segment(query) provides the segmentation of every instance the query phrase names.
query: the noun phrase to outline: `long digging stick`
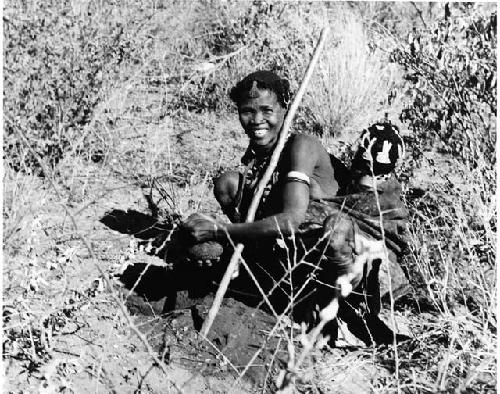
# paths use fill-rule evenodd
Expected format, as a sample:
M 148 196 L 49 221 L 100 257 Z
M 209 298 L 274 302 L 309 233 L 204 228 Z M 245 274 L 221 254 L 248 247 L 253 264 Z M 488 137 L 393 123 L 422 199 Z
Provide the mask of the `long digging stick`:
M 330 28 L 326 27 L 321 30 L 320 37 L 306 71 L 300 86 L 291 104 L 283 122 L 277 144 L 274 150 L 267 168 L 263 176 L 259 182 L 250 205 L 245 221 L 246 223 L 253 222 L 259 204 L 264 190 L 272 175 L 275 169 L 287 139 L 289 130 L 298 107 L 306 89 L 327 37 Z M 206 337 L 220 308 L 223 298 L 226 292 L 234 272 L 240 260 L 244 245 L 240 243 L 236 246 L 227 268 L 216 293 L 213 303 L 203 324 L 201 331 L 201 336 Z

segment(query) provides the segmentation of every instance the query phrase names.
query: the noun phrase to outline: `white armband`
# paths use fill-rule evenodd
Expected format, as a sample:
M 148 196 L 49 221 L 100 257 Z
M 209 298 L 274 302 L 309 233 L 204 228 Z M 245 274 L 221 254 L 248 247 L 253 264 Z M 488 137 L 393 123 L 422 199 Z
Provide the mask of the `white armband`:
M 304 183 L 308 185 L 309 187 L 310 183 L 310 178 L 305 173 L 297 171 L 291 171 L 287 174 L 286 178 L 287 182 L 292 181 Z

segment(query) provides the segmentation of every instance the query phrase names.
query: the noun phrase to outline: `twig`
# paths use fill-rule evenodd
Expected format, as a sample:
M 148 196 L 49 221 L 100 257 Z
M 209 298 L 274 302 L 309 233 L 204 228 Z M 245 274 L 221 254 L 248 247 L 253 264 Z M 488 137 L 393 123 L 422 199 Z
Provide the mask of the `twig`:
M 329 31 L 329 27 L 325 27 L 322 31 L 319 40 L 298 91 L 290 107 L 284 120 L 276 147 L 272 155 L 267 169 L 259 183 L 256 190 L 249 208 L 245 222 L 252 222 L 254 218 L 264 190 L 272 175 L 275 169 L 288 136 L 288 131 L 292 122 L 315 66 L 317 62 Z M 239 262 L 244 247 L 243 244 L 238 244 L 235 249 L 217 292 L 212 306 L 205 321 L 201 330 L 201 336 L 206 337 L 217 314 L 234 272 Z
M 313 328 L 308 339 L 303 333 L 303 340 L 304 348 L 296 360 L 291 359 L 288 366 L 288 371 L 282 370 L 277 382 L 278 388 L 277 393 L 284 394 L 292 393 L 293 388 L 295 383 L 295 379 L 298 373 L 298 370 L 306 358 L 315 347 L 319 336 L 320 336 L 325 325 L 330 321 L 336 318 L 339 307 L 339 302 L 340 296 L 336 295 L 327 307 L 324 308 L 320 313 L 320 317 L 321 319 L 317 326 Z
M 263 383 L 263 389 L 262 394 L 265 394 L 266 386 L 266 384 L 268 380 L 271 373 L 273 364 L 278 352 L 279 352 L 282 340 L 282 338 L 279 338 L 278 341 L 275 351 L 272 356 L 271 360 L 269 363 L 268 369 L 265 377 Z
M 393 331 L 393 343 L 395 358 L 395 369 L 396 385 L 398 394 L 401 392 L 399 376 L 399 361 L 397 343 L 395 313 L 395 302 L 392 287 L 392 279 L 389 267 L 387 270 L 388 287 L 390 302 L 390 314 Z M 373 168 L 373 158 L 371 154 L 372 145 L 376 141 L 372 141 L 366 151 L 368 154 L 370 162 L 370 167 L 372 178 L 372 187 L 373 189 L 377 207 L 379 224 L 380 227 L 382 244 L 384 257 L 387 263 L 389 262 L 389 254 L 386 243 L 385 230 L 383 223 L 383 218 L 376 180 Z
M 309 277 L 304 283 L 300 289 L 296 293 L 293 299 L 291 299 L 289 303 L 277 320 L 277 321 L 271 330 L 268 334 L 264 342 L 258 350 L 254 354 L 244 369 L 240 374 L 235 384 L 238 384 L 253 363 L 260 354 L 264 349 L 267 344 L 268 340 L 272 337 L 279 328 L 281 328 L 281 322 L 285 317 L 291 310 L 294 303 L 306 288 L 310 281 L 312 281 L 312 277 Z
M 414 1 L 412 1 L 410 2 L 417 12 L 421 21 L 423 25 L 426 30 L 428 29 L 428 27 L 424 19 L 422 13 L 423 15 L 422 10 L 420 10 Z

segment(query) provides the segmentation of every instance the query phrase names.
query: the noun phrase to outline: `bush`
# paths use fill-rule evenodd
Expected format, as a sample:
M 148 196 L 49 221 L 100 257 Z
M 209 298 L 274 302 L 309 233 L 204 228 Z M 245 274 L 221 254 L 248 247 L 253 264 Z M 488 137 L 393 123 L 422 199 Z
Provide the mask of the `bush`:
M 393 51 L 392 56 L 394 61 L 404 66 L 406 73 L 405 77 L 411 84 L 408 94 L 412 98 L 401 116 L 403 121 L 408 122 L 418 139 L 422 149 L 429 148 L 438 143 L 441 151 L 458 157 L 473 168 L 486 168 L 493 171 L 495 162 L 496 118 L 496 12 L 483 16 L 479 9 L 468 3 L 455 3 L 445 6 L 445 14 L 432 31 L 425 31 L 419 34 L 410 34 L 407 44 Z M 489 181 L 494 184 L 494 177 L 490 177 Z
M 83 127 L 88 125 L 98 104 L 106 94 L 107 90 L 119 74 L 121 66 L 133 58 L 135 48 L 133 31 L 134 25 L 119 20 L 121 16 L 117 14 L 118 7 L 111 5 L 99 5 L 92 3 L 81 9 L 75 9 L 71 0 L 26 1 L 21 8 L 6 7 L 4 63 L 5 77 L 4 111 L 5 115 L 4 152 L 7 162 L 16 169 L 30 169 L 40 173 L 39 165 L 32 151 L 27 151 L 17 131 L 22 130 L 34 152 L 44 158 L 49 165 L 54 166 L 61 158 L 74 139 L 81 135 Z

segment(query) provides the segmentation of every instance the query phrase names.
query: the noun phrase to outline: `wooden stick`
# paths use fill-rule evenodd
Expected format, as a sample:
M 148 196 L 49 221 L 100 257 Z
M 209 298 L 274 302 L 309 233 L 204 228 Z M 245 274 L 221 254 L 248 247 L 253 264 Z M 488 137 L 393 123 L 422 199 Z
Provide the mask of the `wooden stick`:
M 299 89 L 292 102 L 286 115 L 281 128 L 279 138 L 276 146 L 271 157 L 270 162 L 263 176 L 259 182 L 248 211 L 245 222 L 248 223 L 253 221 L 264 190 L 272 175 L 277 165 L 288 136 L 288 132 L 300 102 L 303 96 L 321 52 L 330 28 L 326 27 L 322 29 L 320 37 Z M 234 272 L 239 262 L 244 246 L 243 244 L 238 244 L 235 249 L 215 296 L 214 301 L 203 324 L 201 331 L 201 336 L 206 337 L 217 314 Z

